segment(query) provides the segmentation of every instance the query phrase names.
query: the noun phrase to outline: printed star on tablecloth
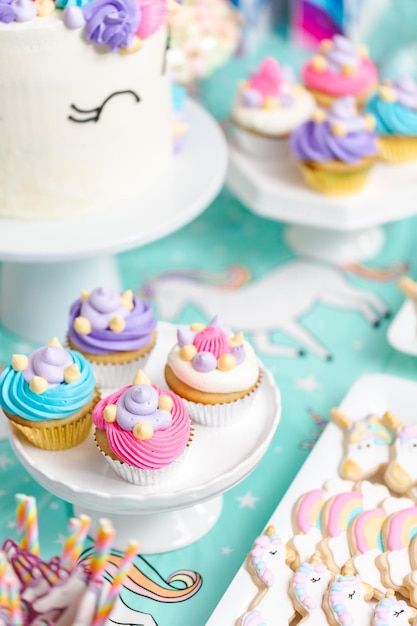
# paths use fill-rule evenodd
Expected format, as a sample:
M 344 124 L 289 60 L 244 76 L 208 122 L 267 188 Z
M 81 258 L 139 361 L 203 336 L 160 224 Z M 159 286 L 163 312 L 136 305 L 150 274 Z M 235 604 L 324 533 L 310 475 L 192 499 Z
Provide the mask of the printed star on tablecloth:
M 363 342 L 359 340 L 356 340 L 353 344 L 354 349 L 359 351 L 363 349 Z
M 8 465 L 13 464 L 13 460 L 9 457 L 7 453 L 2 453 L 4 454 L 0 454 L 0 469 L 4 470 L 8 468 L 7 467 Z
M 58 537 L 59 538 L 55 539 L 54 543 L 57 543 L 61 545 L 61 546 L 65 546 L 64 545 L 67 539 L 67 536 L 63 535 L 60 533 L 58 533 Z
M 260 498 L 258 497 L 253 496 L 251 491 L 249 491 L 243 496 L 238 497 L 236 498 L 239 502 L 240 503 L 240 507 L 238 508 L 250 508 L 254 509 L 255 507 L 256 502 L 260 500 Z
M 225 555 L 229 555 L 234 550 L 231 547 L 227 546 L 222 548 L 222 554 Z
M 16 526 L 16 521 L 14 520 L 9 520 L 9 522 L 7 524 L 7 528 L 12 529 L 14 529 Z
M 310 375 L 303 378 L 295 378 L 295 388 L 308 392 L 312 392 L 318 390 L 323 386 L 316 379 L 315 374 Z
M 52 510 L 57 510 L 59 507 L 59 503 L 56 501 L 52 501 L 49 506 Z

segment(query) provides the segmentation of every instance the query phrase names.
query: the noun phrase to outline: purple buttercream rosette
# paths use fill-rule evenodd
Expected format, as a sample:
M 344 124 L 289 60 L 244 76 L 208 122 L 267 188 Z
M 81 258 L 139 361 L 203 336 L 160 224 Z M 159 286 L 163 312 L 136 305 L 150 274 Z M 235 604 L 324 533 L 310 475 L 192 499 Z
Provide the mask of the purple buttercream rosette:
M 107 45 L 112 52 L 117 52 L 120 47 L 129 47 L 132 42 L 139 25 L 141 17 L 140 7 L 135 0 L 94 0 L 83 8 L 83 15 L 86 21 L 86 35 L 88 39 L 99 45 Z
M 5 23 L 10 23 L 14 21 L 16 17 L 16 14 L 12 4 L 12 0 L 0 0 L 0 22 Z

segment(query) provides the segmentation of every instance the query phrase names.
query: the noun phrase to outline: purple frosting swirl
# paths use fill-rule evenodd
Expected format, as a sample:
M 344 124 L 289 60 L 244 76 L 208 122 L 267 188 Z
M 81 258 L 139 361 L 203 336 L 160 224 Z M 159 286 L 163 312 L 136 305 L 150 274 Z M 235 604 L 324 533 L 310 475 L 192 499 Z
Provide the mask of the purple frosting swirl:
M 303 124 L 292 133 L 290 140 L 292 151 L 299 160 L 322 162 L 333 160 L 338 160 L 350 164 L 355 164 L 365 157 L 371 157 L 377 155 L 376 133 L 365 129 L 364 118 L 358 115 L 354 106 L 352 97 L 348 96 L 337 100 L 330 109 L 325 121 L 318 122 L 311 120 Z M 346 132 L 342 136 L 334 134 L 331 127 L 337 124 L 343 126 Z
M 12 0 L 0 0 L 0 21 L 7 24 L 12 22 L 16 19 L 16 14 L 14 9 L 12 5 Z
M 128 388 L 120 397 L 117 402 L 117 407 L 116 420 L 118 424 L 123 430 L 132 431 L 135 425 L 140 422 L 145 422 L 150 424 L 154 430 L 161 430 L 168 427 L 172 421 L 172 416 L 170 412 L 158 409 L 159 396 L 157 392 L 151 385 L 143 384 L 139 384 Z
M 343 66 L 351 66 L 357 68 L 359 65 L 360 59 L 355 46 L 351 41 L 342 35 L 338 34 L 333 37 L 333 45 L 326 53 L 329 71 L 336 73 L 341 73 Z
M 408 108 L 415 109 L 417 108 L 417 83 L 409 76 L 403 76 L 393 82 L 392 86 L 396 94 L 399 103 Z
M 73 327 L 75 318 L 81 315 L 82 308 L 84 303 L 79 299 L 72 306 L 70 310 L 70 314 L 68 335 L 72 343 L 79 349 L 87 353 L 100 355 L 123 351 L 132 351 L 139 350 L 146 346 L 151 340 L 153 330 L 156 328 L 156 321 L 150 304 L 133 296 L 133 308 L 131 311 L 124 309 L 128 313 L 124 316 L 125 322 L 125 328 L 120 332 L 114 332 L 107 328 L 97 328 L 93 326 L 90 334 L 86 335 L 81 335 L 76 332 Z M 117 298 L 120 300 L 120 293 Z
M 134 37 L 139 25 L 141 17 L 141 12 L 138 3 L 134 0 L 94 0 L 83 8 L 83 14 L 87 23 L 86 28 L 86 35 L 88 39 L 99 45 L 107 45 L 112 52 L 117 52 L 120 47 L 129 47 Z
M 61 347 L 51 345 L 42 347 L 34 351 L 28 356 L 29 362 L 27 367 L 22 373 L 24 379 L 29 383 L 34 376 L 40 376 L 46 379 L 48 383 L 48 388 L 53 388 L 58 386 L 64 379 L 64 372 L 65 368 L 71 366 L 74 362 L 68 351 Z

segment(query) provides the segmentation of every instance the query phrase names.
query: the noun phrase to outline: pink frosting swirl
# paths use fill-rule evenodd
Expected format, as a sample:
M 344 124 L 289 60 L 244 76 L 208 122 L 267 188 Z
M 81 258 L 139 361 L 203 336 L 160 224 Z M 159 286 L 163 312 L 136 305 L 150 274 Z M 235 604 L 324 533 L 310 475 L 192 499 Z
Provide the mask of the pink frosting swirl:
M 197 348 L 198 352 L 210 352 L 217 360 L 221 355 L 229 352 L 229 347 L 228 338 L 225 332 L 219 327 L 209 326 L 195 335 L 194 346 Z
M 186 447 L 190 436 L 190 420 L 185 405 L 179 397 L 169 390 L 164 390 L 155 385 L 151 385 L 157 392 L 159 396 L 166 394 L 172 398 L 174 405 L 171 411 L 172 421 L 167 428 L 155 431 L 152 437 L 146 440 L 138 440 L 131 431 L 124 430 L 115 422 L 105 422 L 104 417 L 104 410 L 108 404 L 117 404 L 118 399 L 132 386 L 123 387 L 100 401 L 95 407 L 93 413 L 93 422 L 98 429 L 105 431 L 110 446 L 115 455 L 122 461 L 134 467 L 141 469 L 159 469 L 172 463 L 182 454 Z

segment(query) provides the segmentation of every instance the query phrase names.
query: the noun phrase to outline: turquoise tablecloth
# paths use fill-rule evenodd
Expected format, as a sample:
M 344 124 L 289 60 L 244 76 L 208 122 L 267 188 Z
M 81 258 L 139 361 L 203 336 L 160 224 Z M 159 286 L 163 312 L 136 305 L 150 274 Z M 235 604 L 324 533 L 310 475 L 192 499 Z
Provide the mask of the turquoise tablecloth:
M 223 511 L 217 525 L 205 536 L 194 544 L 171 553 L 138 557 L 137 567 L 152 581 L 165 589 L 173 589 L 167 581 L 174 572 L 188 570 L 199 573 L 203 582 L 199 590 L 186 600 L 186 591 L 175 601 L 169 601 L 163 591 L 159 600 L 141 596 L 134 599 L 134 608 L 151 615 L 158 626 L 203 626 L 246 556 L 253 539 L 263 528 L 317 439 L 331 407 L 338 404 L 356 379 L 368 372 L 385 372 L 413 379 L 417 372 L 417 359 L 397 352 L 387 342 L 388 319 L 381 317 L 379 325 L 373 325 L 357 312 L 320 303 L 319 295 L 298 322 L 326 348 L 333 358 L 327 361 L 310 349 L 303 357 L 273 356 L 260 352 L 260 357 L 273 374 L 282 394 L 283 404 L 282 420 L 267 453 L 254 472 L 241 483 L 225 494 Z M 118 256 L 124 287 L 139 290 L 148 280 L 172 270 L 203 270 L 207 273 L 225 275 L 232 265 L 248 271 L 250 283 L 265 281 L 275 270 L 293 268 L 297 260 L 283 240 L 284 224 L 256 217 L 225 189 L 202 215 L 187 226 L 162 240 Z M 70 505 L 48 493 L 31 479 L 15 457 L 7 440 L 0 441 L 0 540 L 16 535 L 14 494 L 22 491 L 36 496 L 39 510 L 41 553 L 46 558 L 59 553 L 72 510 Z M 396 285 L 397 269 L 407 267 L 413 276 L 417 235 L 417 220 L 413 218 L 384 226 L 386 242 L 378 256 L 359 268 L 330 268 L 343 283 L 356 287 L 361 294 L 368 290 L 378 296 L 394 316 L 404 300 Z M 219 120 L 226 117 L 233 93 L 235 79 L 243 77 L 252 60 L 239 58 L 201 86 L 200 98 Z M 260 319 L 263 307 L 275 307 L 277 312 L 288 297 L 289 288 L 278 291 L 264 292 L 264 300 L 254 303 Z M 0 362 L 7 362 L 13 350 L 24 351 L 29 347 L 2 331 Z M 202 318 L 197 304 L 189 302 L 171 322 L 190 322 Z M 278 328 L 272 335 L 275 344 L 298 345 Z M 297 293 L 303 292 L 303 276 L 298 273 L 290 289 Z M 293 52 L 286 48 L 282 53 L 294 60 Z M 318 262 L 310 261 L 311 266 L 322 267 Z M 132 597 L 127 593 L 126 602 L 132 602 Z

